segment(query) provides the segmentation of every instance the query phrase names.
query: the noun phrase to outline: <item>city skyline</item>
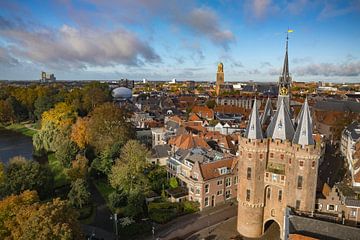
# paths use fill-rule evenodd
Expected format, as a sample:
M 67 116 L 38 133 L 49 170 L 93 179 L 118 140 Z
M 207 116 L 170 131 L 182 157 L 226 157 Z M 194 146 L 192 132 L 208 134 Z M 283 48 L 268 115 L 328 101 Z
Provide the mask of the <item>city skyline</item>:
M 224 62 L 225 81 L 246 81 L 250 80 L 275 82 L 280 74 L 285 50 L 286 29 L 290 28 L 295 31 L 290 35 L 289 48 L 289 62 L 294 81 L 318 81 L 359 82 L 360 68 L 360 30 L 356 27 L 360 20 L 360 1 L 309 1 L 305 0 L 285 1 L 244 1 L 240 3 L 236 1 L 192 1 L 185 5 L 178 1 L 97 1 L 93 0 L 73 1 L 60 0 L 47 3 L 35 1 L 5 1 L 0 4 L 0 79 L 39 79 L 40 71 L 54 72 L 58 79 L 114 79 L 127 78 L 131 79 L 168 80 L 175 78 L 181 80 L 215 81 L 217 62 Z

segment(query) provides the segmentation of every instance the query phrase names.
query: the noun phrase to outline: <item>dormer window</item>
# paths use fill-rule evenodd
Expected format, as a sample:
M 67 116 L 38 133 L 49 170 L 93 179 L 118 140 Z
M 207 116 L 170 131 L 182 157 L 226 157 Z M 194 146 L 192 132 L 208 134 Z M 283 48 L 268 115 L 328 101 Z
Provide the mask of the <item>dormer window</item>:
M 278 128 L 281 129 L 283 125 L 281 119 L 278 125 Z
M 254 125 L 252 124 L 250 129 L 253 130 L 254 130 Z
M 220 175 L 228 174 L 227 173 L 228 171 L 226 167 L 221 167 L 223 168 L 219 168 Z

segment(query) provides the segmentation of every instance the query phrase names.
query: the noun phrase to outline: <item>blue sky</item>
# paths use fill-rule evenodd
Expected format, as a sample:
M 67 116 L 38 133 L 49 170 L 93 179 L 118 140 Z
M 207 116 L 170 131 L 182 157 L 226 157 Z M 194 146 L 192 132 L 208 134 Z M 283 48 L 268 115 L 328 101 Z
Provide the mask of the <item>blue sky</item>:
M 285 47 L 285 33 L 288 27 L 294 30 L 290 37 L 289 48 L 290 68 L 294 81 L 323 81 L 360 82 L 360 0 L 295 0 L 291 1 L 259 0 L 180 1 L 158 0 L 65 0 L 43 1 L 38 0 L 16 1 L 1 0 L 0 5 L 0 79 L 39 79 L 41 70 L 55 73 L 58 79 L 114 79 L 127 78 L 131 79 L 168 80 L 175 78 L 182 80 L 214 81 L 218 62 L 224 62 L 225 81 L 277 81 L 282 65 Z

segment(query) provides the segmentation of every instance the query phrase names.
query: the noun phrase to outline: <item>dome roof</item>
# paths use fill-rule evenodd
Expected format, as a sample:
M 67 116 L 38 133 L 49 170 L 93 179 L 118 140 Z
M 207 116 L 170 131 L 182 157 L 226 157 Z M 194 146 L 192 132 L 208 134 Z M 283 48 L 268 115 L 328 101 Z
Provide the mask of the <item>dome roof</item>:
M 120 87 L 113 89 L 112 94 L 112 96 L 115 98 L 125 98 L 127 99 L 132 97 L 132 90 L 124 87 Z

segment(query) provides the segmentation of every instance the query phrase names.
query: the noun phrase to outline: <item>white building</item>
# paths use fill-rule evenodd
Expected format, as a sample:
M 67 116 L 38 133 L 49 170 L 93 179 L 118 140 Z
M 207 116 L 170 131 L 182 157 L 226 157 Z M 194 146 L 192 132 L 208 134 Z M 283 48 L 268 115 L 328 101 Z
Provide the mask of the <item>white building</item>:
M 152 136 L 152 147 L 159 145 L 163 145 L 167 143 L 165 141 L 165 137 L 166 129 L 164 128 L 151 128 Z

